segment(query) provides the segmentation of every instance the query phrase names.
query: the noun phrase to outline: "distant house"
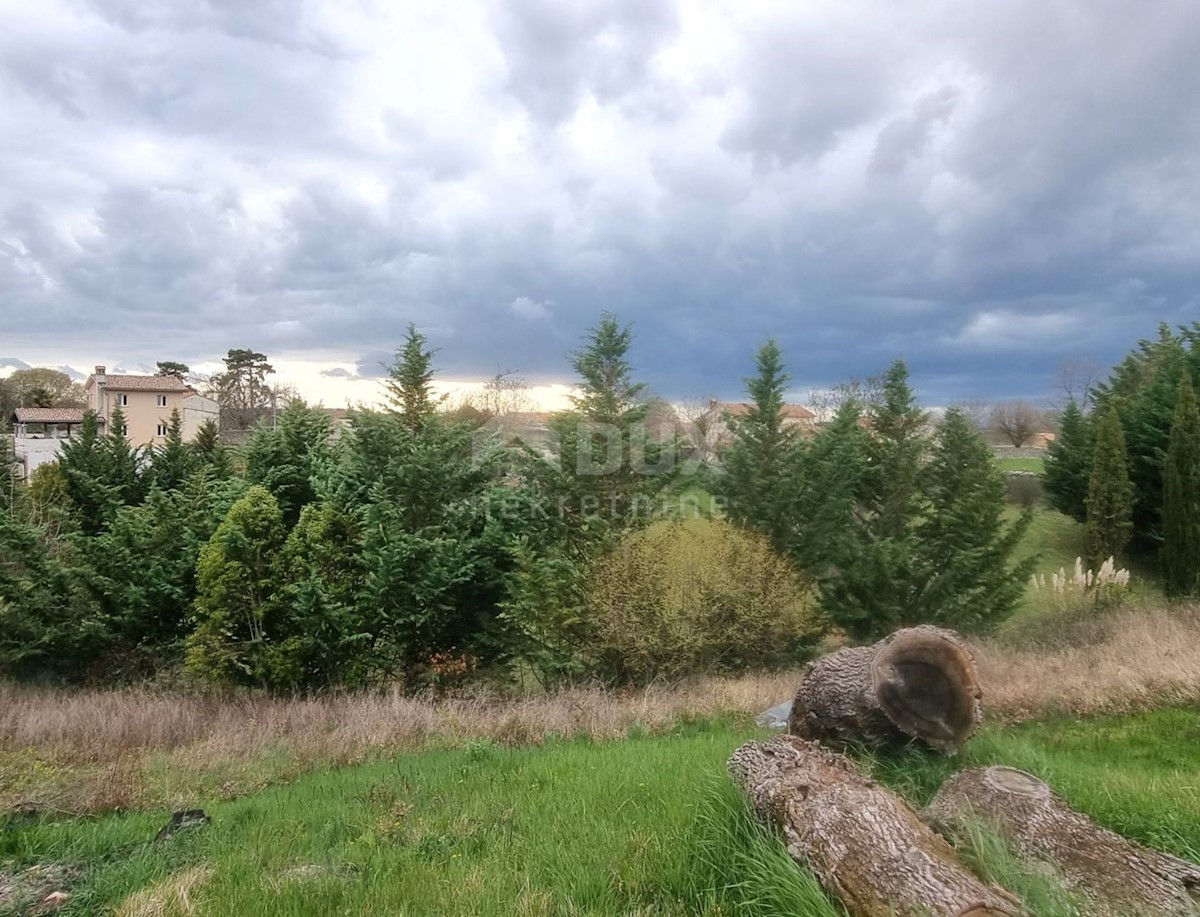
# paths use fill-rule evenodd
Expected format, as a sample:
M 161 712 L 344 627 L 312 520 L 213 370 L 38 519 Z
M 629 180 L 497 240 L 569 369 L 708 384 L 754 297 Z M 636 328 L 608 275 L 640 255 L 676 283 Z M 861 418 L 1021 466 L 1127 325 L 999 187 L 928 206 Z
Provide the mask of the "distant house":
M 183 408 L 181 414 L 183 440 L 188 441 L 193 440 L 202 425 L 209 421 L 219 426 L 220 418 L 220 407 L 217 401 L 194 392 L 182 398 Z
M 709 403 L 713 439 L 720 447 L 732 439 L 732 425 L 729 421 L 743 418 L 749 414 L 753 406 L 747 403 L 726 403 L 712 399 Z M 783 425 L 785 429 L 792 429 L 806 435 L 815 433 L 818 427 L 816 415 L 810 409 L 798 404 L 783 404 Z
M 555 413 L 540 411 L 508 412 L 491 419 L 482 427 L 486 432 L 497 434 L 506 445 L 524 445 L 542 454 L 550 454 L 554 437 L 550 425 Z
M 85 411 L 80 408 L 35 408 L 16 408 L 11 418 L 13 429 L 13 451 L 23 476 L 27 480 L 40 465 L 52 463 L 58 460 L 62 445 L 76 434 L 82 424 Z
M 175 376 L 159 375 L 107 374 L 105 366 L 99 364 L 84 385 L 89 408 L 107 421 L 118 407 L 125 417 L 125 436 L 134 446 L 159 445 L 165 442 L 172 411 L 179 410 L 183 425 L 183 439 L 191 440 L 206 419 L 216 420 L 219 416 L 217 403 L 200 395 L 185 381 Z

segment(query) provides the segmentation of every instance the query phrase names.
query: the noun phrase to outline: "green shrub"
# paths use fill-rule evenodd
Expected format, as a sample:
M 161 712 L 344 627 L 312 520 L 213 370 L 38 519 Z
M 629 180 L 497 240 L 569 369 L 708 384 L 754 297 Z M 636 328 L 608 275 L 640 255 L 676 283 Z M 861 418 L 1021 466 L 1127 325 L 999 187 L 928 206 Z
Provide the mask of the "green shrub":
M 695 519 L 684 521 L 661 521 L 630 535 L 591 565 L 584 583 L 586 613 L 592 625 L 599 673 L 618 681 L 644 682 L 657 677 L 675 677 L 697 672 L 729 672 L 795 662 L 819 636 L 810 585 L 789 562 L 774 551 L 766 537 L 717 520 Z

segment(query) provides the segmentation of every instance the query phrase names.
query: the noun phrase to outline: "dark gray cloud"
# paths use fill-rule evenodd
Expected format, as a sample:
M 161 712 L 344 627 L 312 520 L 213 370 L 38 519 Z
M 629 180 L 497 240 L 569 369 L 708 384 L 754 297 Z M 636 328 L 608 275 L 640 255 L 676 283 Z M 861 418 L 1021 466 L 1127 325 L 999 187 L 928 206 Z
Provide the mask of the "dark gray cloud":
M 443 375 L 482 378 L 510 368 L 537 380 L 568 377 L 565 356 L 604 309 L 638 325 L 635 363 L 659 393 L 736 395 L 763 338 L 781 340 L 799 390 L 873 372 L 903 356 L 931 402 L 978 395 L 1038 397 L 1064 356 L 1091 356 L 1110 364 L 1158 322 L 1200 319 L 1195 267 L 1200 257 L 1200 6 L 1172 0 L 1131 12 L 1115 0 L 985 0 L 968 8 L 940 0 L 882 7 L 862 0 L 754 6 L 611 0 L 583 5 L 524 0 L 427 6 L 291 0 L 255 4 L 52 0 L 0 18 L 0 353 L 53 365 L 108 360 L 214 362 L 230 347 L 250 347 L 280 358 L 339 359 L 363 377 L 380 377 L 410 321 L 430 335 Z

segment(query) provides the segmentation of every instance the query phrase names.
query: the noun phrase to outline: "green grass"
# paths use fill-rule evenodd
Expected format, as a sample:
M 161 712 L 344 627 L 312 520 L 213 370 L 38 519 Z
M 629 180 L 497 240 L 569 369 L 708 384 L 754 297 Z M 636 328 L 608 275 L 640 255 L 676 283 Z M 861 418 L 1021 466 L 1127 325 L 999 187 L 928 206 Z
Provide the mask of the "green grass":
M 1084 526 L 1073 519 L 1049 507 L 1038 506 L 1033 509 L 1033 518 L 1022 542 L 1015 555 L 1015 559 L 1022 560 L 1031 556 L 1038 556 L 1036 570 L 1049 576 L 1061 569 L 1072 570 L 1076 558 L 1084 553 L 1085 535 Z M 1005 518 L 1010 522 L 1017 519 L 1022 511 L 1020 507 L 1010 506 L 1005 509 Z
M 997 463 L 1000 469 L 1005 472 L 1014 472 L 1018 471 L 1042 473 L 1044 469 L 1044 461 L 1042 457 L 1026 457 L 1004 456 L 997 458 Z
M 750 819 L 723 771 L 724 760 L 739 743 L 762 733 L 727 720 L 681 726 L 672 734 L 605 743 L 566 741 L 517 750 L 474 741 L 460 750 L 428 752 L 305 777 L 236 801 L 195 800 L 213 816 L 212 826 L 158 845 L 148 843 L 170 813 L 145 813 L 84 820 L 14 819 L 0 826 L 0 866 L 62 861 L 83 867 L 86 876 L 63 914 L 106 914 L 136 890 L 148 888 L 193 865 L 212 867 L 212 878 L 190 892 L 199 913 L 218 915 L 426 914 L 640 914 L 745 915 L 800 914 L 835 917 L 838 913 L 807 874 L 793 867 L 780 843 Z M 1071 803 L 1126 835 L 1192 859 L 1200 855 L 1200 725 L 1192 711 L 1163 711 L 1122 719 L 1058 720 L 986 731 L 956 761 L 911 750 L 867 760 L 877 777 L 922 805 L 955 767 L 1002 762 L 1031 771 L 1050 781 Z M 1043 916 L 1067 912 L 1057 889 L 1003 854 L 995 839 L 981 833 L 964 851 L 990 878 L 1027 895 Z

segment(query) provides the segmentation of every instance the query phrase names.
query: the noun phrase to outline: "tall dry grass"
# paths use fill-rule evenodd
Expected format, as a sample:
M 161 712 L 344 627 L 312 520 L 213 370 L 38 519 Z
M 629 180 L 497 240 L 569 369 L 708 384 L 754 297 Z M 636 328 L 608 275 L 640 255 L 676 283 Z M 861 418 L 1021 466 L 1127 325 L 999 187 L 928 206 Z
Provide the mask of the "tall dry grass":
M 1034 646 L 999 642 L 984 644 L 975 648 L 989 716 L 1012 722 L 1055 713 L 1079 716 L 1128 713 L 1168 705 L 1200 704 L 1200 607 L 1174 611 L 1130 609 L 1073 622 L 1071 632 Z
M 676 685 L 621 692 L 592 688 L 514 699 L 486 693 L 456 698 L 412 698 L 396 692 L 331 695 L 312 699 L 159 693 L 143 689 L 74 691 L 0 685 L 0 811 L 23 807 L 80 812 L 187 803 L 203 792 L 234 795 L 323 766 L 340 766 L 414 750 L 488 740 L 503 744 L 531 744 L 557 737 L 617 738 L 634 728 L 662 732 L 691 717 L 731 716 L 749 718 L 793 694 L 797 672 L 690 680 Z M 997 642 L 976 645 L 988 717 L 1011 722 L 1053 712 L 1080 715 L 1127 712 L 1167 704 L 1200 703 L 1200 609 L 1178 612 L 1127 610 L 1073 629 L 1088 638 L 1069 645 L 1018 646 Z

